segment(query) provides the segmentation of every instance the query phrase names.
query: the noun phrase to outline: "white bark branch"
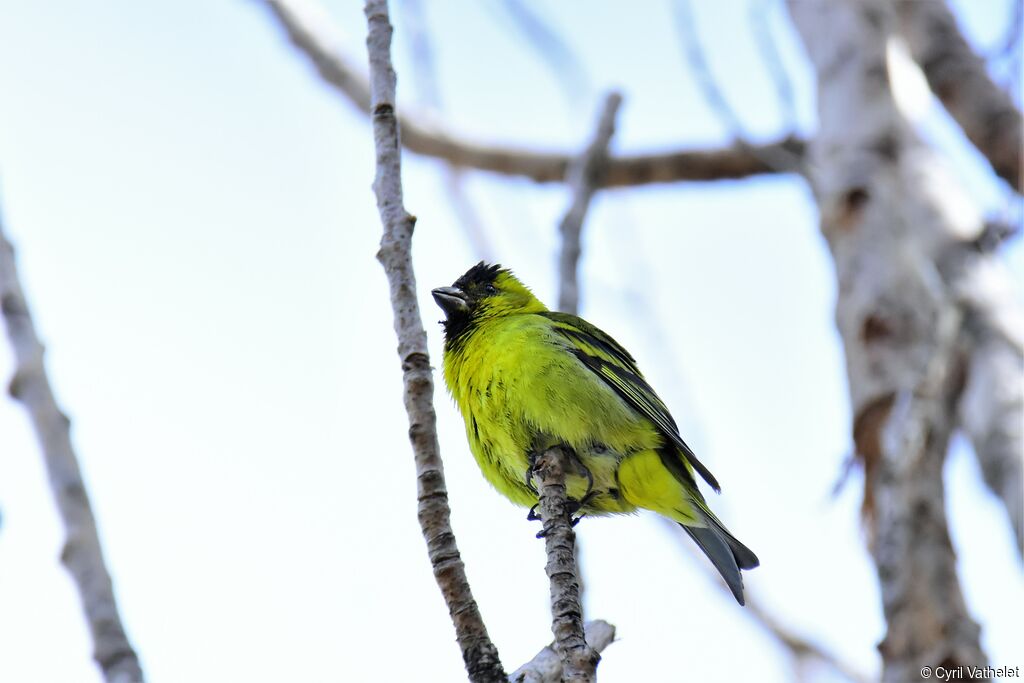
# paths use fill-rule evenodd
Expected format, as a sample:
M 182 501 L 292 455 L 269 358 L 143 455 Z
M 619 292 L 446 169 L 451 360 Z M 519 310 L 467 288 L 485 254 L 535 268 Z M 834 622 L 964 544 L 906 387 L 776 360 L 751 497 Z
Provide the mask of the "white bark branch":
M 568 683 L 593 683 L 596 679 L 596 668 L 601 657 L 586 641 L 583 628 L 578 575 L 574 550 L 575 538 L 566 494 L 565 477 L 569 456 L 561 446 L 547 449 L 538 457 L 532 472 L 538 484 L 539 500 L 547 558 L 546 571 L 549 578 L 552 610 L 552 631 L 555 637 L 554 648 L 560 657 L 563 669 L 562 680 Z
M 939 159 L 914 134 L 897 107 L 889 74 L 891 40 L 898 21 L 888 0 L 789 0 L 789 9 L 818 75 L 819 132 L 810 146 L 812 182 L 821 213 L 821 227 L 834 259 L 839 283 L 835 315 L 845 348 L 857 451 L 865 465 L 865 513 L 888 629 L 881 646 L 884 682 L 918 680 L 922 666 L 984 665 L 978 626 L 968 614 L 959 582 L 945 514 L 942 468 L 955 420 L 964 339 L 962 299 L 945 277 L 940 259 L 952 248 L 978 236 L 983 222 Z
M 1024 557 L 1024 454 L 1024 317 L 1021 313 L 1012 281 L 1004 266 L 989 253 L 979 252 L 972 246 L 954 249 L 944 261 L 943 271 L 951 282 L 966 313 L 965 322 L 968 342 L 965 384 L 958 406 L 959 423 L 970 441 L 988 487 L 1002 502 L 1012 529 L 1018 553 Z
M 403 371 L 405 405 L 409 420 L 409 438 L 413 449 L 417 473 L 418 516 L 436 581 L 446 601 L 470 680 L 476 683 L 495 683 L 506 680 L 496 648 L 490 640 L 470 588 L 451 525 L 444 473 L 436 431 L 436 417 L 433 406 L 433 381 L 426 339 L 416 297 L 416 286 L 411 257 L 411 241 L 415 220 L 404 208 L 401 181 L 401 153 L 395 105 L 395 75 L 391 61 L 391 28 L 386 0 L 367 0 L 365 6 L 368 28 L 367 45 L 370 67 L 370 106 L 376 153 L 376 172 L 374 185 L 383 231 L 378 257 L 388 278 L 399 355 Z
M 578 264 L 581 252 L 581 234 L 584 221 L 592 199 L 607 170 L 608 150 L 615 128 L 615 120 L 622 98 L 620 94 L 613 92 L 606 96 L 592 141 L 571 168 L 566 180 L 572 192 L 572 202 L 560 224 L 562 243 L 559 263 L 560 279 L 558 310 L 577 315 L 579 308 Z
M 555 652 L 554 643 L 542 649 L 531 661 L 525 664 L 509 676 L 509 683 L 560 683 L 563 679 L 563 669 L 561 657 Z M 615 640 L 615 627 L 602 620 L 586 622 L 584 629 L 586 642 L 595 652 L 600 653 Z
M 10 395 L 22 403 L 29 414 L 42 450 L 52 491 L 66 536 L 60 558 L 73 579 L 93 641 L 93 656 L 108 683 L 141 683 L 144 678 L 138 657 L 128 639 L 117 607 L 110 575 L 105 564 L 95 519 L 82 477 L 76 453 L 70 439 L 70 422 L 58 407 L 44 367 L 44 349 L 39 339 L 19 280 L 12 245 L 7 241 L 0 219 L 0 307 L 15 360 L 15 372 L 9 386 Z
M 799 171 L 794 162 L 803 156 L 804 142 L 791 136 L 773 143 L 748 147 L 736 146 L 724 149 L 703 151 L 683 149 L 648 154 L 626 155 L 610 158 L 602 187 L 609 188 L 684 181 L 708 181 L 746 178 L 758 174 Z M 548 152 L 484 144 L 463 139 L 449 131 L 420 122 L 427 117 L 401 116 L 402 146 L 415 153 L 439 159 L 455 166 L 526 178 L 543 183 L 563 181 L 576 154 L 567 152 Z M 264 0 L 286 31 L 290 39 L 313 63 L 321 77 L 362 111 L 369 113 L 369 89 L 360 69 L 352 65 L 337 48 L 338 42 L 321 10 L 305 0 Z
M 1024 190 L 1024 180 L 1021 173 L 1022 130 L 1024 119 L 1010 97 L 990 78 L 984 62 L 972 49 L 960 32 L 956 20 L 943 0 L 895 2 L 901 21 L 901 29 L 915 60 L 919 63 L 932 89 L 980 152 L 988 159 L 996 173 L 1003 178 L 1020 194 Z

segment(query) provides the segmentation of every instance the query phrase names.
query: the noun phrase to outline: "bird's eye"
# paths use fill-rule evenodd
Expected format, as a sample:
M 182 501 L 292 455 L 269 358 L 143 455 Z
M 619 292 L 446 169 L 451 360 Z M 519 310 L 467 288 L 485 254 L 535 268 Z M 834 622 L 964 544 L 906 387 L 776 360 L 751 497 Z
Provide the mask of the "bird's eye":
M 486 294 L 491 295 L 497 294 L 498 292 L 497 288 L 492 284 L 487 284 L 483 287 Z

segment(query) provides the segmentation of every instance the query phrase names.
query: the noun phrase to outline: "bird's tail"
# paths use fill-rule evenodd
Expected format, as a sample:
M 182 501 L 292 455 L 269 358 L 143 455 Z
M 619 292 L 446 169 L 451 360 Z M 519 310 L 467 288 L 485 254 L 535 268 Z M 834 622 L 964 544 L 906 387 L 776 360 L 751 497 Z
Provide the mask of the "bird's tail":
M 733 536 L 709 510 L 698 505 L 697 509 L 706 522 L 706 526 L 690 526 L 680 523 L 683 528 L 708 558 L 723 577 L 739 604 L 744 606 L 743 585 L 740 569 L 753 569 L 759 565 L 759 560 L 753 552 Z

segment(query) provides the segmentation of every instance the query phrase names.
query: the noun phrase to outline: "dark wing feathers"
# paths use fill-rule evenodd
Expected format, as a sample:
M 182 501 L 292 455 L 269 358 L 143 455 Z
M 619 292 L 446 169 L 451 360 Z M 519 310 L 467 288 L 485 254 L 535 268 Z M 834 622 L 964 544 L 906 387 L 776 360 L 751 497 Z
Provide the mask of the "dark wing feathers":
M 605 381 L 625 401 L 642 415 L 653 422 L 659 431 L 676 446 L 686 460 L 717 493 L 721 489 L 715 477 L 698 459 L 679 434 L 677 426 L 664 404 L 642 376 L 632 356 L 611 337 L 596 327 L 573 315 L 555 312 L 539 313 L 554 323 L 554 329 L 571 343 L 573 352 L 582 363 Z

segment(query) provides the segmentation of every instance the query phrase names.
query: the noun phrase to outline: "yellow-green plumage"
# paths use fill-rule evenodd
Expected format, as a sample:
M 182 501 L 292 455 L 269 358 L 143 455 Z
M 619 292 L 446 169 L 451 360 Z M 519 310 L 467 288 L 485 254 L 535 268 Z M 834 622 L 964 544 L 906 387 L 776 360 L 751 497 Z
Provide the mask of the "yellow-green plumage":
M 717 490 L 717 482 L 686 445 L 668 411 L 640 373 L 631 355 L 608 335 L 576 316 L 550 311 L 507 270 L 480 263 L 456 281 L 454 287 L 434 289 L 434 297 L 446 313 L 444 371 L 446 383 L 463 416 L 471 450 L 488 482 L 514 503 L 528 507 L 537 503 L 537 494 L 528 481 L 529 457 L 555 445 L 567 445 L 575 455 L 575 470 L 567 473 L 567 495 L 583 504 L 582 511 L 590 515 L 631 513 L 643 507 L 680 523 L 719 569 L 739 602 L 743 603 L 739 569 L 757 566 L 757 558 L 724 528 L 707 507 L 694 479 L 694 469 Z

